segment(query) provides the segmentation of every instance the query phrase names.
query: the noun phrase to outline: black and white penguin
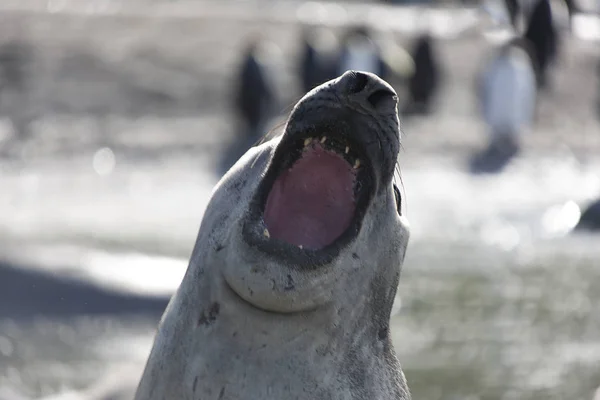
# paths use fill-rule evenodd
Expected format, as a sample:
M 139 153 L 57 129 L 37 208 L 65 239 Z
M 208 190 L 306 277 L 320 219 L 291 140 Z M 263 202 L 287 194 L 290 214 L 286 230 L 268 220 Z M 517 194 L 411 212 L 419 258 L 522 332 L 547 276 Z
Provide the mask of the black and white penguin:
M 546 86 L 548 69 L 551 64 L 557 59 L 558 53 L 558 33 L 553 20 L 551 7 L 548 0 L 538 0 L 530 16 L 524 38 L 530 42 L 533 48 L 539 70 L 538 79 L 538 87 Z
M 553 24 L 554 26 L 567 29 L 570 28 L 573 21 L 573 17 L 577 14 L 582 13 L 582 10 L 577 0 L 549 0 L 549 5 L 551 9 L 552 13 Z M 527 22 L 531 18 L 532 14 L 539 2 L 539 0 L 531 0 L 527 1 L 521 0 L 523 3 L 521 4 L 522 14 Z
M 233 110 L 238 120 L 238 133 L 231 143 L 223 150 L 218 173 L 223 174 L 229 170 L 233 164 L 269 130 L 272 119 L 276 116 L 279 99 L 276 92 L 275 65 L 276 59 L 274 49 L 271 44 L 264 41 L 258 37 L 254 37 L 249 40 L 243 53 L 236 77 L 232 80 L 233 84 Z
M 304 93 L 325 82 L 335 78 L 337 76 L 338 46 L 336 37 L 330 31 L 317 31 L 312 27 L 306 27 L 302 33 L 302 51 L 299 70 L 302 85 L 302 89 Z
M 374 73 L 383 79 L 387 80 L 388 76 L 388 69 L 382 56 L 380 48 L 370 35 L 368 29 L 362 26 L 358 26 L 350 29 L 346 34 L 342 41 L 342 48 L 339 60 L 337 71 L 338 76 L 349 70 L 364 71 Z
M 238 74 L 235 90 L 235 109 L 241 121 L 247 137 L 256 138 L 260 137 L 264 132 L 268 121 L 273 117 L 277 102 L 275 90 L 275 83 L 271 73 L 272 67 L 268 61 L 268 56 L 264 50 L 264 43 L 257 39 L 252 39 L 245 50 Z
M 31 132 L 31 126 L 34 119 L 34 111 L 31 103 L 29 87 L 30 81 L 30 72 L 33 62 L 33 53 L 31 48 L 28 44 L 18 41 L 10 41 L 0 47 L 0 114 L 8 117 L 12 124 L 14 132 L 13 139 L 24 139 L 30 136 Z
M 403 113 L 407 114 L 418 113 L 426 113 L 431 109 L 432 102 L 440 84 L 441 74 L 438 58 L 436 54 L 433 39 L 429 34 L 421 34 L 416 40 L 413 47 L 412 56 L 414 67 L 413 73 L 409 79 L 407 87 L 408 91 L 407 101 Z
M 477 173 L 488 172 L 499 172 L 519 151 L 521 137 L 532 124 L 535 116 L 537 96 L 536 64 L 530 44 L 522 38 L 516 38 L 505 44 L 485 67 L 480 79 L 478 98 L 483 119 L 487 127 L 489 135 L 489 145 L 484 151 L 476 155 L 471 161 L 471 171 Z
M 580 219 L 576 227 L 576 230 L 600 231 L 600 198 L 590 204 L 586 208 L 581 215 Z
M 482 6 L 483 11 L 491 17 L 497 27 L 510 28 L 516 34 L 520 34 L 527 31 L 536 8 L 540 7 L 540 0 L 483 0 Z M 561 28 L 572 29 L 575 17 L 583 12 L 577 1 L 578 0 L 548 0 L 548 9 L 550 9 L 550 20 L 557 36 Z M 543 13 L 539 13 L 537 19 L 542 20 L 545 18 L 538 19 Z M 543 9 L 547 5 L 542 5 Z

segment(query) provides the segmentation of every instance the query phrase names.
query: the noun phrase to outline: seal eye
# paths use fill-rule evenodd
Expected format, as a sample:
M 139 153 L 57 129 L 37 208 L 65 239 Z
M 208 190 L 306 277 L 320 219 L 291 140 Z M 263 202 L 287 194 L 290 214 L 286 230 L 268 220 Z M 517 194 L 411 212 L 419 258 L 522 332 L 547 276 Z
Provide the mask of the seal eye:
M 397 186 L 397 185 L 394 184 L 393 186 L 396 203 L 398 215 L 402 215 L 402 201 L 400 192 Z

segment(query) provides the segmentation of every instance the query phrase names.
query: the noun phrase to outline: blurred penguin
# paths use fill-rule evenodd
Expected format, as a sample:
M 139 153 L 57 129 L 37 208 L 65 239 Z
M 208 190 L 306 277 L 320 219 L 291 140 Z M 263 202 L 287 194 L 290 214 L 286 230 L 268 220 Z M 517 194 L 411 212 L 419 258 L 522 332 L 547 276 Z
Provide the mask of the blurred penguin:
M 524 36 L 531 44 L 533 48 L 539 70 L 538 79 L 538 86 L 542 87 L 546 86 L 548 69 L 551 63 L 556 60 L 558 52 L 558 33 L 553 20 L 550 4 L 548 0 L 538 0 L 529 18 L 529 22 Z
M 235 97 L 235 109 L 242 123 L 245 136 L 251 140 L 257 139 L 263 134 L 268 122 L 274 115 L 277 103 L 276 99 L 274 79 L 271 72 L 272 68 L 264 43 L 257 38 L 252 38 L 249 43 L 244 53 L 238 76 Z
M 12 124 L 14 133 L 13 140 L 22 140 L 28 138 L 31 134 L 31 129 L 34 118 L 34 111 L 31 102 L 29 85 L 33 58 L 33 54 L 32 50 L 28 44 L 18 41 L 11 41 L 0 46 L 0 112 L 9 118 Z
M 491 61 L 487 65 L 481 77 L 479 92 L 479 101 L 483 118 L 486 124 L 490 138 L 488 147 L 481 153 L 476 155 L 471 161 L 471 171 L 477 173 L 486 173 L 499 172 L 520 150 L 520 137 L 533 123 L 536 107 L 537 90 L 536 77 L 536 64 L 530 44 L 521 38 L 516 38 L 505 44 Z
M 518 27 L 520 23 L 523 9 L 520 0 L 481 0 L 480 5 L 481 11 L 489 17 L 495 29 L 499 28 L 503 29 L 510 28 L 514 31 L 518 30 Z
M 383 58 L 379 47 L 376 42 L 372 39 L 367 28 L 363 26 L 350 28 L 342 41 L 342 49 L 339 61 L 337 73 L 338 76 L 349 70 L 364 71 L 374 73 L 386 81 L 388 77 L 388 70 Z
M 581 8 L 580 8 L 578 3 L 574 0 L 565 0 L 566 8 L 567 6 L 568 15 L 570 22 L 574 15 L 582 12 Z
M 302 53 L 300 63 L 300 75 L 302 83 L 302 89 L 304 93 L 329 80 L 334 79 L 337 75 L 338 43 L 335 35 L 328 31 L 315 31 L 314 27 L 306 27 L 302 33 Z
M 517 27 L 517 17 L 519 13 L 520 9 L 520 6 L 518 0 L 504 0 L 504 4 L 506 8 L 511 25 L 516 29 Z
M 572 27 L 573 18 L 575 15 L 582 12 L 582 10 L 576 0 L 548 0 L 552 15 L 553 24 L 555 27 L 568 28 Z M 521 7 L 521 13 L 525 21 L 529 21 L 535 9 L 539 4 L 539 0 L 531 0 L 527 1 L 521 0 L 520 9 Z
M 238 134 L 230 144 L 225 149 L 222 155 L 218 173 L 223 174 L 252 146 L 267 132 L 270 122 L 276 115 L 278 103 L 278 97 L 276 93 L 276 83 L 274 66 L 276 59 L 273 45 L 262 40 L 258 37 L 252 37 L 245 48 L 234 85 L 233 108 L 238 120 Z
M 509 22 L 517 33 L 526 29 L 532 15 L 535 9 L 539 4 L 539 0 L 503 0 L 504 12 L 507 14 L 503 16 L 501 10 L 491 11 L 490 8 L 495 8 L 491 5 L 484 6 L 496 21 L 502 23 L 502 21 Z M 576 0 L 553 0 L 548 2 L 552 13 L 553 26 L 560 25 L 566 27 L 571 27 L 572 21 L 574 16 L 582 11 Z M 485 1 L 496 1 L 498 0 L 483 0 Z
M 408 91 L 407 102 L 404 107 L 403 114 L 419 114 L 428 113 L 431 108 L 433 99 L 438 89 L 440 82 L 440 70 L 438 58 L 436 55 L 432 37 L 428 34 L 422 34 L 416 39 L 412 53 L 412 57 L 414 64 L 414 70 L 412 75 L 408 81 Z

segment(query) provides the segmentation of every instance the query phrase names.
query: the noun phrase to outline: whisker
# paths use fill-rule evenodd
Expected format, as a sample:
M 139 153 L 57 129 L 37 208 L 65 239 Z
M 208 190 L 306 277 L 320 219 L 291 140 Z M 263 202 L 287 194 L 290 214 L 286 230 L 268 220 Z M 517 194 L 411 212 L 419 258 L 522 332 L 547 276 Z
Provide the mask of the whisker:
M 406 193 L 406 189 L 403 180 L 399 160 L 397 160 L 395 165 L 394 172 L 394 182 L 400 189 L 401 190 L 402 208 L 406 208 L 406 215 L 408 212 L 408 207 Z M 403 214 L 404 216 L 404 211 Z
M 290 113 L 293 108 L 300 100 L 304 95 L 297 95 L 291 102 L 280 110 L 280 114 L 284 115 Z
M 254 143 L 252 147 L 255 147 L 260 145 L 282 134 L 283 132 L 280 128 L 284 126 L 285 125 L 287 121 L 283 121 L 277 124 Z

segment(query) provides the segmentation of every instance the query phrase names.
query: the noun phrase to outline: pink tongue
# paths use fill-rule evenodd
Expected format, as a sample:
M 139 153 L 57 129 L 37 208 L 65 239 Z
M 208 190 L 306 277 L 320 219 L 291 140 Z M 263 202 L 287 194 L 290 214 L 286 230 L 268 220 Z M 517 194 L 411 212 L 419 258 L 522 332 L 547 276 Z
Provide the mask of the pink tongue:
M 265 222 L 271 237 L 305 248 L 318 249 L 325 247 L 337 239 L 349 226 L 355 210 L 355 206 L 353 190 L 356 174 L 348 162 L 334 152 L 325 150 L 321 145 L 315 144 L 312 148 L 305 150 L 302 156 L 290 169 L 283 172 L 276 180 L 267 199 L 264 215 Z

